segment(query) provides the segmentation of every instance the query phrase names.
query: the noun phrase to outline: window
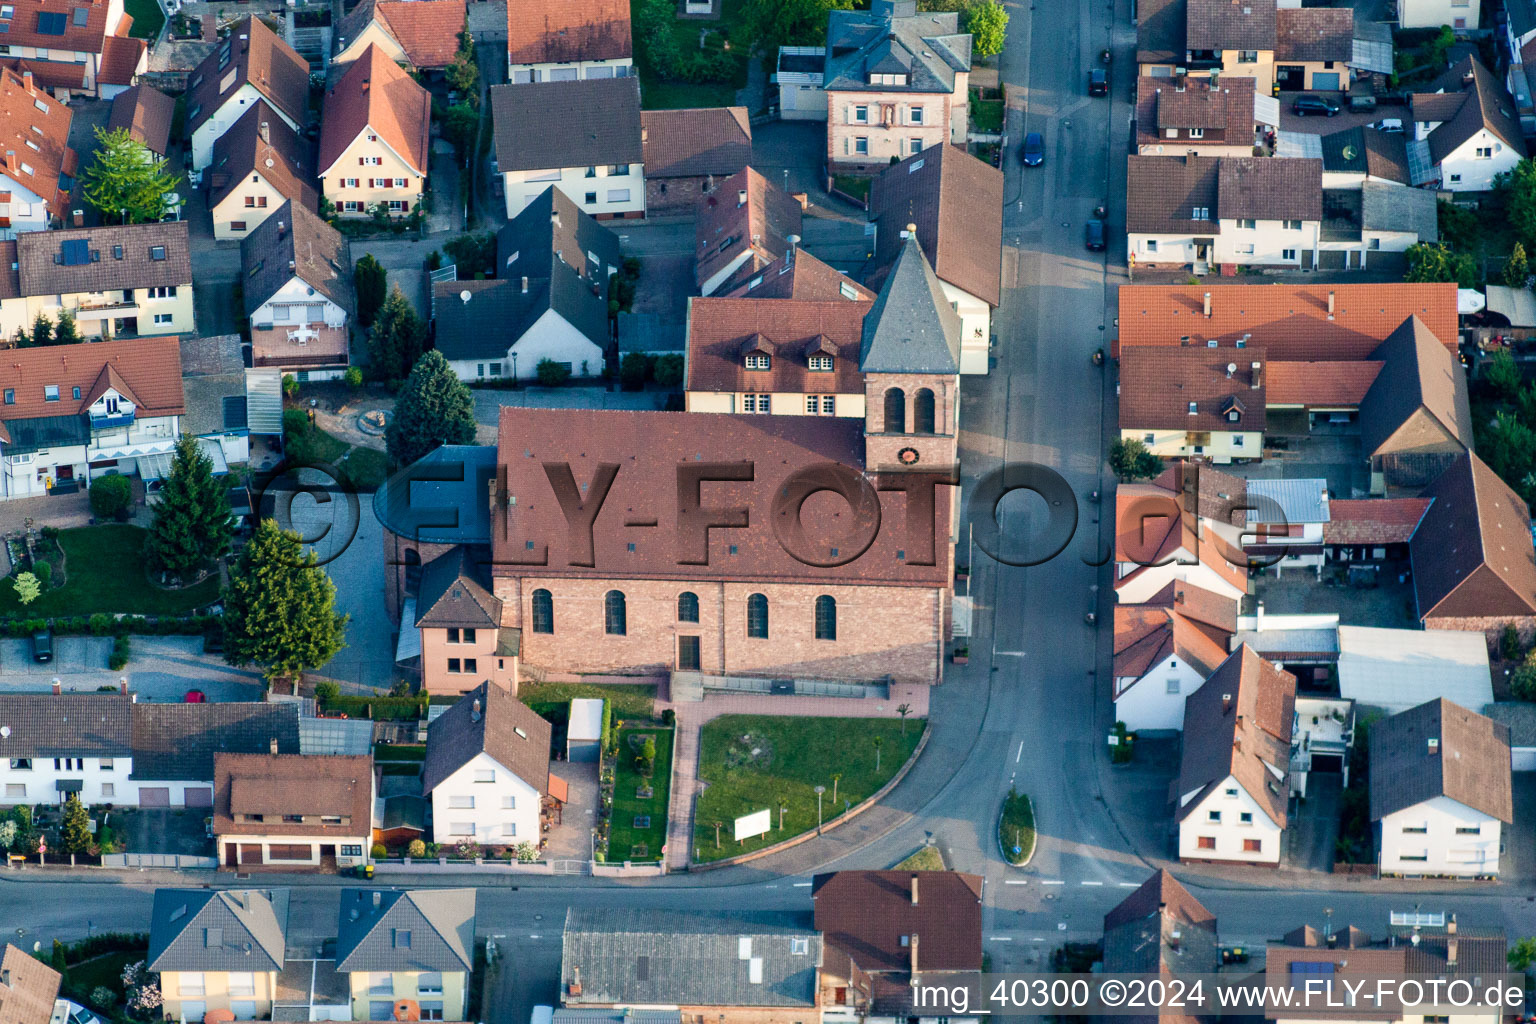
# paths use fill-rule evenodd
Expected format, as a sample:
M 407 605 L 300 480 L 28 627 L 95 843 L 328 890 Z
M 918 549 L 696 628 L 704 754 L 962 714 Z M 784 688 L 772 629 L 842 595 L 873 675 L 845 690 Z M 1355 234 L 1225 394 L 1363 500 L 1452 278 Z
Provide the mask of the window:
M 597 177 L 597 168 L 594 166 L 590 166 L 586 168 L 584 176 L 586 178 L 593 178 Z
M 8 799 L 24 799 L 26 796 L 26 788 L 25 784 L 12 784 L 8 783 L 5 787 L 5 794 Z
M 810 370 L 820 372 L 830 372 L 833 368 L 833 357 L 826 355 L 814 355 L 809 358 L 808 364 Z
M 473 795 L 450 795 L 448 805 L 450 809 L 473 809 L 475 805 L 475 801 Z
M 355 178 L 344 178 L 340 180 L 343 188 L 357 188 L 359 185 L 359 179 Z
M 405 188 L 409 187 L 409 179 L 403 178 L 393 178 L 393 184 L 395 188 Z M 385 179 L 386 183 L 389 179 Z
M 1240 245 L 1236 247 L 1237 254 L 1246 255 L 1253 255 L 1255 251 L 1254 243 L 1247 243 L 1249 244 Z
M 159 299 L 177 297 L 177 286 L 156 286 L 147 289 L 148 297 Z
M 1493 156 L 1493 151 L 1492 147 L 1476 147 L 1476 151 L 1475 154 L 1477 159 L 1489 159 Z
M 890 388 L 885 392 L 884 401 L 884 430 L 888 433 L 905 433 L 905 395 L 901 388 Z
M 747 603 L 747 635 L 751 638 L 768 638 L 769 634 L 768 615 L 768 599 L 761 592 L 749 596 Z
M 517 834 L 517 826 L 515 822 L 505 822 L 502 827 L 502 836 L 515 837 Z
M 771 397 L 766 394 L 760 395 L 749 393 L 743 395 L 743 411 L 750 413 L 767 413 L 771 411 L 770 407 Z
M 424 1001 L 420 1002 L 420 1016 L 423 1021 L 443 1021 L 444 1007 L 443 1002 L 439 1000 L 430 1002 Z
M 233 996 L 251 996 L 255 994 L 255 980 L 253 972 L 230 972 L 228 976 L 229 994 Z
M 475 832 L 473 823 L 458 822 L 450 824 L 449 829 L 449 834 L 455 836 L 473 836 Z
M 696 594 L 692 592 L 683 592 L 678 596 L 677 619 L 681 622 L 698 623 L 700 611 L 699 600 Z
M 1459 835 L 1480 835 L 1480 826 L 1473 826 L 1469 827 L 1457 827 L 1454 832 Z
M 369 1020 L 384 1021 L 393 1020 L 394 1007 L 392 1001 L 369 1001 Z
M 12 758 L 10 761 L 10 769 L 14 771 L 28 771 L 32 769 L 32 762 L 31 758 Z
M 494 769 L 475 769 L 473 777 L 475 783 L 494 783 L 496 780 L 496 773 Z
M 909 123 L 913 125 L 924 125 L 924 108 L 920 107 L 911 107 L 908 112 L 909 114 Z
M 531 606 L 532 630 L 535 634 L 553 634 L 553 612 L 551 592 L 546 589 L 537 589 L 532 593 Z
M 1241 50 L 1238 59 L 1240 63 L 1257 63 L 1258 59 L 1258 50 Z
M 374 156 L 359 157 L 359 164 L 363 166 L 380 166 L 382 163 L 381 157 Z
M 1180 680 L 1176 677 L 1170 677 L 1166 683 L 1166 688 L 1165 692 L 1168 694 L 1179 694 L 1181 690 L 1181 685 Z
M 1239 229 L 1252 230 L 1256 228 L 1256 220 L 1248 218 L 1241 218 L 1237 220 L 1237 226 Z
M 443 975 L 439 972 L 423 972 L 418 976 L 417 989 L 420 994 L 427 995 L 440 995 L 443 991 Z
M 343 845 L 339 848 L 341 856 L 348 857 L 362 857 L 362 845 Z
M 1213 823 L 1219 823 L 1221 820 L 1221 812 L 1218 810 L 1209 810 L 1207 814 L 1207 821 Z
M 473 658 L 468 658 L 464 660 L 464 666 L 463 671 L 467 674 L 472 674 L 478 672 L 477 659 Z
M 626 600 L 623 592 L 616 590 L 610 590 L 605 596 L 605 633 L 612 635 L 626 635 Z
M 461 659 L 455 658 L 450 658 L 447 662 L 447 672 L 456 674 L 462 672 Z
M 1251 812 L 1240 812 L 1239 819 L 1240 824 L 1252 824 L 1253 816 Z
M 595 205 L 597 201 L 597 192 L 593 191 L 584 192 L 584 203 L 587 205 Z
M 771 356 L 761 353 L 750 353 L 745 358 L 745 368 L 751 370 L 766 370 L 770 369 L 771 363 Z
M 808 955 L 809 951 L 809 939 L 806 937 L 792 937 L 791 942 L 791 955 Z
M 856 105 L 851 108 L 850 123 L 859 124 L 868 124 L 868 107 L 864 105 Z
M 149 250 L 151 261 L 163 261 L 167 259 L 165 246 L 152 246 Z
M 55 402 L 60 400 L 59 386 L 55 385 L 45 385 L 44 392 L 45 401 L 51 402 Z
M 115 784 L 111 783 L 103 783 L 101 787 L 101 794 L 103 798 L 115 798 Z
M 197 972 L 181 972 L 178 977 L 179 989 L 179 994 L 183 996 L 199 996 L 205 994 L 205 985 L 204 974 Z
M 1450 175 L 1450 179 L 1451 183 L 1460 183 L 1462 179 L 1462 175 L 1458 173 L 1454 173 Z
M 1243 435 L 1239 434 L 1232 435 L 1232 446 L 1236 448 L 1245 446 L 1245 439 Z M 1235 411 L 1230 414 L 1235 420 L 1238 414 Z
M 1197 842 L 1197 848 L 1203 850 L 1213 850 L 1216 848 L 1215 837 L 1198 837 Z
M 1243 852 L 1248 853 L 1262 853 L 1262 839 L 1243 839 Z
M 1205 133 L 1203 128 L 1190 128 L 1188 138 L 1193 139 L 1202 139 Z
M 512 810 L 516 809 L 516 799 L 515 795 L 503 795 L 501 807 L 505 810 Z
M 1427 834 L 1428 830 L 1427 826 L 1405 826 L 1401 829 L 1403 834 Z
M 1297 250 L 1293 248 L 1289 249 L 1282 249 L 1282 259 L 1289 261 L 1295 261 L 1297 258 Z
M 1398 858 L 1405 862 L 1427 862 L 1428 857 L 1427 854 L 1419 854 L 1415 855 L 1403 854 Z
M 626 188 L 624 189 L 612 189 L 608 190 L 606 198 L 607 202 L 612 203 L 622 203 L 630 201 L 631 190 Z
M 628 164 L 617 164 L 609 166 L 607 170 L 608 176 L 627 176 L 630 172 L 630 168 Z
M 1192 207 L 1192 219 L 1197 220 L 1209 220 L 1209 208 L 1205 207 Z
M 5 388 L 3 398 L 5 404 L 10 405 L 15 403 L 15 388 Z
M 929 388 L 920 388 L 914 396 L 914 432 L 920 434 L 935 434 L 935 399 L 934 394 Z
M 1302 230 L 1302 220 L 1283 220 L 1283 226 L 1285 230 Z
M 911 138 L 908 143 L 909 154 L 919 154 L 924 149 L 923 140 L 920 138 Z
M 1145 251 L 1149 253 L 1156 253 L 1158 250 L 1158 241 L 1154 239 L 1150 239 L 1145 241 Z
M 837 610 L 835 598 L 829 595 L 821 595 L 816 598 L 814 607 L 815 615 L 815 637 L 819 640 L 828 640 L 835 641 L 837 637 Z
M 166 313 L 157 313 L 153 315 L 153 322 L 157 325 L 168 325 L 174 323 L 174 314 Z

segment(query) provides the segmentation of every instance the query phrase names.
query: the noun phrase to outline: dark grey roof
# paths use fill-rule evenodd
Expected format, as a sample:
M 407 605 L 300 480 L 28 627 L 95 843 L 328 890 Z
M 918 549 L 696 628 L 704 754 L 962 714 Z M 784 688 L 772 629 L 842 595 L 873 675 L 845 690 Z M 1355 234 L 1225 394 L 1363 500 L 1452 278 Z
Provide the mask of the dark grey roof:
M 496 446 L 444 446 L 395 473 L 374 495 L 374 514 L 386 530 L 402 538 L 425 543 L 460 543 L 489 544 L 491 540 L 489 486 L 496 476 Z
M 1386 179 L 1404 184 L 1410 184 L 1406 144 L 1402 133 L 1391 133 L 1361 126 L 1356 126 L 1320 137 L 1325 172 L 1358 173 Z
M 1509 731 L 1509 740 L 1512 748 L 1536 747 L 1536 705 L 1522 701 L 1503 701 L 1485 705 L 1480 712 L 1486 717 L 1505 726 Z
M 807 913 L 775 912 L 733 913 L 691 913 L 655 910 L 569 908 L 563 938 L 561 991 L 566 993 L 578 969 L 582 994 L 565 998 L 567 1005 L 594 1004 L 682 1005 L 706 1007 L 782 1006 L 810 1008 L 815 1003 L 817 971 L 822 959 L 822 940 Z M 794 952 L 797 940 L 804 952 Z
M 1409 317 L 1371 352 L 1371 358 L 1384 364 L 1360 403 L 1359 416 L 1362 445 L 1367 455 L 1375 455 L 1416 414 L 1432 419 L 1443 432 L 1445 441 L 1456 441 L 1470 450 L 1473 440 L 1473 425 L 1464 370 L 1455 355 L 1417 316 Z M 1416 435 L 1401 443 L 1407 448 L 1426 444 L 1434 439 L 1427 423 Z M 1424 193 L 1433 201 L 1433 193 Z
M 147 967 L 152 971 L 280 971 L 283 965 L 289 906 L 289 889 L 209 891 L 208 889 L 156 889 L 152 909 Z
M 500 171 L 533 170 L 615 164 L 641 164 L 643 153 L 638 77 L 624 77 L 492 86 L 491 95 L 497 158 Z
M 958 370 L 961 320 L 943 293 L 941 284 L 924 256 L 916 238 L 908 236 L 864 322 L 860 356 L 860 372 L 957 374 Z
M 604 1008 L 555 1008 L 551 1024 L 681 1024 L 681 1014 L 679 1010 L 641 1010 L 625 1008 L 608 1009 Z
M 1440 697 L 1373 724 L 1370 730 L 1370 817 L 1374 822 L 1396 812 L 1442 796 L 1507 823 L 1513 822 L 1510 742 L 1508 727 Z
M 1366 230 L 1409 232 L 1415 233 L 1419 242 L 1438 242 L 1437 206 L 1436 197 L 1433 192 L 1404 185 L 1372 181 L 1362 182 L 1361 210 L 1361 227 Z
M 27 296 L 188 285 L 193 281 L 187 222 L 174 222 L 96 227 L 21 233 L 16 240 L 20 294 Z M 63 252 L 68 243 L 82 243 L 87 261 L 65 264 Z
M 237 333 L 211 336 L 186 336 L 179 339 L 182 378 L 244 372 L 244 364 L 241 352 L 242 338 Z
M 298 723 L 300 707 L 297 703 L 219 702 L 211 703 L 134 704 L 132 708 L 132 779 L 156 781 L 214 781 L 213 759 L 216 753 L 269 753 L 271 740 L 277 739 L 279 754 L 300 754 Z
M 130 749 L 132 696 L 117 694 L 13 694 L 0 694 L 0 759 L 12 758 L 82 756 L 112 757 L 129 755 Z
M 26 454 L 49 448 L 87 444 L 90 432 L 86 418 L 82 415 L 65 415 L 26 418 L 5 421 L 5 428 L 10 436 L 10 442 L 6 446 L 6 455 Z
M 296 276 L 351 315 L 355 309 L 352 262 L 348 239 L 314 213 L 290 200 L 273 212 L 241 242 L 242 275 L 245 312 L 251 314 Z
M 510 693 L 498 686 L 486 683 L 471 691 L 430 724 L 422 775 L 422 793 L 429 794 L 441 783 L 479 754 L 483 752 L 542 794 L 548 794 L 548 785 L 551 730 L 549 723 Z
M 491 558 L 490 549 L 479 546 L 458 545 L 424 565 L 418 591 L 416 626 L 494 628 L 500 625 L 501 601 L 492 594 L 489 569 Z
M 341 891 L 336 948 L 336 970 L 343 972 L 467 972 L 472 970 L 475 920 L 475 892 L 474 888 L 415 890 L 348 888 Z
M 430 803 L 423 797 L 402 794 L 385 798 L 383 802 L 383 810 L 380 828 L 385 831 L 400 828 L 406 828 L 421 832 L 425 831 Z
M 242 370 L 234 373 L 183 378 L 182 383 L 186 410 L 181 419 L 180 426 L 181 432 L 195 437 L 246 429 L 246 379 Z
M 870 11 L 834 10 L 829 15 L 825 64 L 823 74 L 827 89 L 946 93 L 954 91 L 956 72 L 970 71 L 972 37 L 960 30 L 959 15 L 953 12 L 917 12 L 911 0 L 875 0 Z M 871 85 L 867 77 L 872 73 L 910 74 L 909 86 Z
M 1219 160 L 1217 190 L 1218 217 L 1223 220 L 1235 219 L 1320 221 L 1322 217 L 1322 181 L 1323 163 L 1322 159 L 1282 158 L 1223 157 Z
M 522 277 L 547 278 L 562 264 L 578 272 L 583 278 L 597 282 L 606 307 L 609 268 L 618 269 L 622 262 L 622 251 L 618 236 L 594 217 L 586 213 L 562 191 L 550 185 L 498 231 L 496 276 L 516 281 Z

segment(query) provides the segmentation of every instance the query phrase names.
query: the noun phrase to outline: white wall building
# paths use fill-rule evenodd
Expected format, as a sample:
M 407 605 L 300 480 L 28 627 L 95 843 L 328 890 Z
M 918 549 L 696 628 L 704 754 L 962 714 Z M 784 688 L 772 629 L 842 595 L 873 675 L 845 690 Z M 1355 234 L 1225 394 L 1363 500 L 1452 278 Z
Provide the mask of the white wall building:
M 1441 188 L 1451 191 L 1487 191 L 1493 189 L 1496 177 L 1513 169 L 1526 155 L 1526 147 L 1516 114 L 1516 103 L 1504 87 L 1475 57 L 1469 56 L 1458 63 L 1423 91 L 1410 97 L 1414 141 L 1410 143 L 1410 160 L 1414 159 L 1416 146 L 1420 156 L 1438 169 Z
M 502 687 L 485 684 L 469 693 L 430 725 L 423 769 L 423 792 L 432 802 L 434 842 L 447 845 L 467 839 L 486 846 L 513 846 L 524 841 L 539 842 L 542 799 L 549 791 L 550 725 Z
M 1116 718 L 1132 731 L 1176 732 L 1183 727 L 1185 701 L 1228 656 L 1228 644 L 1236 627 L 1237 601 L 1202 590 L 1190 584 L 1175 582 L 1145 605 L 1116 604 L 1115 613 L 1114 701 Z
M 1442 26 L 1449 26 L 1458 31 L 1479 29 L 1480 5 L 1477 0 L 1397 0 L 1398 21 L 1401 28 L 1438 28 Z
M 301 132 L 308 118 L 309 64 L 259 19 L 250 16 L 236 24 L 219 48 L 202 61 L 190 77 L 186 93 L 186 122 L 190 133 L 193 171 L 201 171 L 212 163 L 214 142 L 259 100 L 265 100 L 290 129 Z

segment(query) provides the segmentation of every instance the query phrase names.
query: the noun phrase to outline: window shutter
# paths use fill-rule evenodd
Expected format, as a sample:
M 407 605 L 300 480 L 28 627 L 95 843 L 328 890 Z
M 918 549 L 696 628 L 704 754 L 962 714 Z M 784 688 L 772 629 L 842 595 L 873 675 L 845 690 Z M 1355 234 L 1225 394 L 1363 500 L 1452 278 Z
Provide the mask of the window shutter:
M 360 166 L 365 164 L 365 157 L 359 157 L 358 160 Z
M 846 123 L 850 124 L 854 123 L 853 114 L 853 105 L 850 104 L 846 106 Z
M 845 137 L 844 141 L 845 143 L 845 154 L 851 154 L 852 150 L 852 141 L 850 137 Z

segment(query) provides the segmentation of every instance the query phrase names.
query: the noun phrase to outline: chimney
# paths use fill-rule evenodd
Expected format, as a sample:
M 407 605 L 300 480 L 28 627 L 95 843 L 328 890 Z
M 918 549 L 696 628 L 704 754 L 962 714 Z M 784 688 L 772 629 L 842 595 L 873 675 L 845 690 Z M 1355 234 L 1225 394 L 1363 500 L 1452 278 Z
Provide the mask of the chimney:
M 911 877 L 911 904 L 916 907 L 919 903 L 919 876 L 914 873 Z
M 55 695 L 60 695 L 62 691 L 61 682 L 56 676 L 52 681 L 52 693 Z
M 648 142 L 648 129 L 642 126 L 642 143 Z
M 477 698 L 472 702 L 471 722 L 479 722 L 481 718 L 481 701 Z
M 1204 292 L 1203 307 L 1203 314 L 1206 318 L 1210 318 L 1212 314 L 1211 292 Z
M 573 966 L 572 973 L 572 980 L 568 987 L 568 995 L 573 996 L 578 996 L 582 994 L 582 987 L 580 979 L 580 970 L 579 965 Z
M 527 276 L 523 276 L 521 280 L 521 290 L 523 294 L 527 294 L 529 287 L 529 279 Z
M 279 746 L 277 737 L 272 737 L 269 741 L 269 753 L 274 756 L 278 754 L 279 750 L 278 749 Z
M 910 956 L 910 972 L 915 978 L 919 971 L 919 935 L 915 933 L 910 936 L 910 944 L 909 948 Z
M 280 220 L 277 225 L 278 237 L 280 240 L 285 237 L 286 231 L 286 223 Z
M 1337 942 L 1337 935 L 1329 931 L 1325 937 L 1326 946 L 1331 949 L 1336 948 Z
M 266 144 L 270 144 L 270 125 L 268 121 L 262 120 L 259 125 L 259 136 L 262 142 Z
M 743 189 L 738 191 L 738 208 L 746 205 L 747 201 L 747 191 Z
M 560 215 L 558 209 L 552 209 L 551 218 L 551 222 L 554 227 L 560 227 L 561 225 Z
M 35 95 L 34 78 L 33 73 L 29 70 L 25 70 L 22 75 L 23 83 L 26 90 L 29 94 Z
M 1447 949 L 1446 958 L 1448 967 L 1455 968 L 1457 965 L 1459 949 L 1459 940 L 1452 934 L 1447 940 Z M 1448 927 L 1448 935 L 1454 930 Z
M 1262 365 L 1260 361 L 1253 361 L 1251 364 L 1251 380 L 1250 385 L 1251 389 L 1259 389 L 1263 387 L 1263 382 Z
M 1457 932 L 1457 926 L 1455 914 L 1451 914 L 1447 923 L 1446 928 L 1447 935 L 1455 936 Z
M 365 78 L 361 84 L 361 91 L 366 94 L 369 91 L 371 82 L 370 83 L 370 79 Z
M 120 693 L 124 695 L 128 694 L 128 682 L 126 677 L 120 677 Z
M 1171 949 L 1176 952 L 1180 951 L 1181 932 L 1175 928 L 1168 933 L 1168 943 Z
M 1223 693 L 1221 697 L 1223 713 L 1229 712 L 1232 707 L 1232 695 L 1229 693 Z
M 1328 293 L 1327 309 L 1328 319 L 1330 320 L 1334 319 L 1336 294 L 1332 289 Z
M 1262 631 L 1264 618 L 1264 602 L 1260 599 L 1256 605 L 1256 631 Z

